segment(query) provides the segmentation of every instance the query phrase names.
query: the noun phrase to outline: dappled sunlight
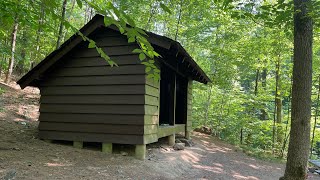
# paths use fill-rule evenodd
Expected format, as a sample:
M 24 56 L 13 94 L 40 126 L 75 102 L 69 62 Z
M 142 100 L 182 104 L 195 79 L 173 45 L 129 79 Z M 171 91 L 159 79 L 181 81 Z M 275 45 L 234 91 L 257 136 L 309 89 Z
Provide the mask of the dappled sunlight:
M 214 166 L 223 167 L 223 165 L 219 163 L 213 163 Z
M 72 166 L 72 164 L 57 163 L 56 163 L 45 163 L 45 166 L 52 167 L 61 167 Z
M 211 172 L 218 174 L 224 173 L 224 170 L 222 168 L 218 167 L 209 166 L 201 165 L 193 165 L 193 167 L 203 170 Z
M 232 171 L 232 177 L 238 180 L 259 180 L 259 178 L 252 176 L 246 176 L 242 175 L 237 172 Z
M 200 155 L 196 154 L 199 156 L 200 156 L 200 157 L 198 157 L 191 152 L 187 151 L 185 152 L 181 155 L 182 160 L 187 161 L 185 162 L 197 163 L 199 162 L 201 157 Z
M 260 169 L 260 168 L 252 164 L 249 164 L 249 168 L 250 167 L 254 169 Z

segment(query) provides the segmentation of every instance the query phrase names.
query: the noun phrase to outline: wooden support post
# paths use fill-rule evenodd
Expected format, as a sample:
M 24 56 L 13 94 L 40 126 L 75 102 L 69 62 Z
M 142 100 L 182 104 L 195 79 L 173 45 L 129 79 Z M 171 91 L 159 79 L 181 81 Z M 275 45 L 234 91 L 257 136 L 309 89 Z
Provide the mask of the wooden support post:
M 79 141 L 74 141 L 73 143 L 73 147 L 81 149 L 83 148 L 83 142 Z
M 135 150 L 135 156 L 137 159 L 144 160 L 146 156 L 146 145 L 144 144 L 140 144 L 142 145 L 136 145 Z
M 168 136 L 168 142 L 169 146 L 173 146 L 175 143 L 175 134 L 171 134 L 173 135 Z
M 102 143 L 102 152 L 110 154 L 112 153 L 112 146 L 113 148 L 112 143 Z
M 185 138 L 189 140 L 190 140 L 190 131 L 185 131 Z

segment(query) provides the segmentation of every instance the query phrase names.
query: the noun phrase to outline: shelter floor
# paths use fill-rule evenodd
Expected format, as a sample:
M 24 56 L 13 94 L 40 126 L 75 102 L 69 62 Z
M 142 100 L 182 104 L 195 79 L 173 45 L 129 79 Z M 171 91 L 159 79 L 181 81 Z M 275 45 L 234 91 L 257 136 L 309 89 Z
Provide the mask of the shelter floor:
M 81 179 L 190 179 L 250 179 L 255 180 L 260 179 L 264 180 L 277 179 L 283 174 L 284 168 L 284 164 L 274 163 L 268 162 L 250 157 L 239 151 L 234 147 L 215 138 L 204 134 L 196 133 L 192 134 L 193 142 L 197 144 L 193 147 L 188 147 L 182 151 L 175 151 L 170 147 L 164 144 L 157 143 L 148 146 L 148 154 L 145 161 L 138 160 L 131 156 L 123 156 L 123 154 L 105 154 L 96 149 L 77 149 L 67 144 L 57 144 L 47 143 L 37 138 L 37 120 L 38 92 L 30 89 L 25 91 L 15 90 L 10 90 L 0 96 L 0 104 L 3 109 L 0 112 L 0 180 L 5 176 L 12 176 L 16 179 L 68 179 L 72 180 Z M 318 177 L 310 175 L 310 179 L 317 179 Z

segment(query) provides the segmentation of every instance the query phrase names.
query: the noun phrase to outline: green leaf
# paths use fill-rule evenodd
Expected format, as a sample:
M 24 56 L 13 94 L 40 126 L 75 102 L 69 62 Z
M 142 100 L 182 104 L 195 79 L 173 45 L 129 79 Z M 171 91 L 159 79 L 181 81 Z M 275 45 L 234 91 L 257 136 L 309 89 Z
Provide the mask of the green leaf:
M 130 37 L 128 40 L 128 43 L 132 43 L 135 42 L 135 38 L 134 37 Z
M 142 60 L 146 59 L 146 55 L 144 53 L 140 53 L 139 56 L 139 58 L 142 62 Z
M 112 23 L 113 25 L 113 21 L 112 18 L 105 16 L 104 17 L 104 25 L 107 27 L 111 25 Z
M 160 3 L 160 7 L 166 12 L 170 14 L 171 14 L 171 12 L 169 8 L 164 4 L 162 3 Z
M 147 73 L 151 71 L 151 67 L 146 67 L 146 73 Z
M 140 49 L 135 49 L 131 52 L 136 53 L 141 53 L 144 52 Z
M 95 48 L 96 47 L 95 42 L 91 40 L 89 43 L 88 48 Z
M 82 8 L 82 1 L 80 0 L 75 0 L 77 1 L 77 5 L 78 5 L 81 10 Z

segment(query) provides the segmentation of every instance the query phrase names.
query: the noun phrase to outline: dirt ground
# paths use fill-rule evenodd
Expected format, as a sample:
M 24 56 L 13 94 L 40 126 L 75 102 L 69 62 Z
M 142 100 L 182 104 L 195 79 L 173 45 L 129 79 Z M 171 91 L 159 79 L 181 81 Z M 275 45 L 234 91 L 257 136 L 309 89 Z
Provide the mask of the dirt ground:
M 100 152 L 100 148 L 91 143 L 84 149 L 74 149 L 70 143 L 47 143 L 37 138 L 37 127 L 39 92 L 37 89 L 28 88 L 23 91 L 19 90 L 17 86 L 13 84 L 14 89 L 9 88 L 0 96 L 0 178 L 5 179 L 26 179 L 30 180 L 41 179 L 68 179 L 73 180 L 80 179 L 93 180 L 106 179 L 212 179 L 216 180 L 221 179 L 260 180 L 270 180 L 277 179 L 283 174 L 284 168 L 284 164 L 268 162 L 250 157 L 239 151 L 234 147 L 208 135 L 197 133 L 193 133 L 192 139 L 196 146 L 185 148 L 187 149 L 180 151 L 175 151 L 170 147 L 164 144 L 159 143 L 153 144 L 148 146 L 148 155 L 146 161 L 141 161 L 132 157 L 130 147 L 126 147 L 122 153 L 124 147 L 118 146 L 117 152 L 111 155 Z M 310 175 L 309 179 L 320 179 L 319 176 L 314 176 Z

